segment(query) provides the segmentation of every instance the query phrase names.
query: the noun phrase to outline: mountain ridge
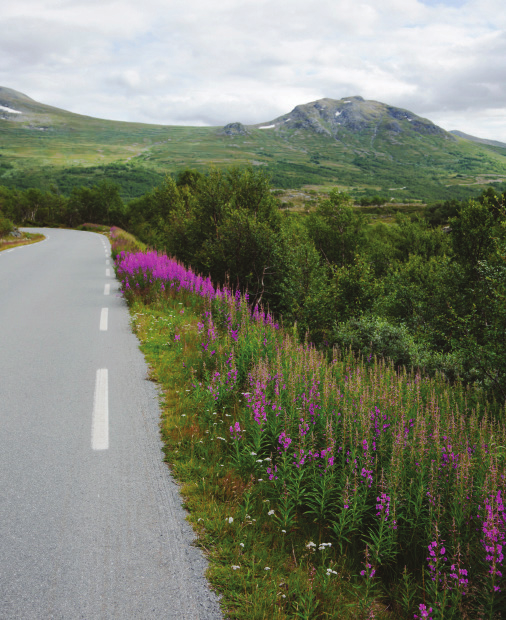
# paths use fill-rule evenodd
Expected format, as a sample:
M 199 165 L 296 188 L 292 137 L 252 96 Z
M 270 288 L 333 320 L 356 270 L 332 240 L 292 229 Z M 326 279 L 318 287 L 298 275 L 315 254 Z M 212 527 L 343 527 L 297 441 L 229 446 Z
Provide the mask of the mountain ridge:
M 156 179 L 189 168 L 205 171 L 211 166 L 264 166 L 276 188 L 294 189 L 304 186 L 326 189 L 336 185 L 359 196 L 381 193 L 392 198 L 431 200 L 437 198 L 464 197 L 488 183 L 506 181 L 506 150 L 479 139 L 470 139 L 458 132 L 450 133 L 430 121 L 407 110 L 358 96 L 351 96 L 338 100 L 327 98 L 295 106 L 292 111 L 269 121 L 249 125 L 234 121 L 224 126 L 199 127 L 160 125 L 106 120 L 78 114 L 40 103 L 12 89 L 0 87 L 0 185 L 27 187 L 31 182 L 46 187 L 51 184 L 68 189 L 73 183 L 90 182 L 107 177 L 128 187 L 133 168 L 144 178 Z
M 490 146 L 494 146 L 500 148 L 506 148 L 506 143 L 494 140 L 481 138 L 456 130 L 451 130 L 449 133 L 458 137 L 471 141 L 481 144 L 484 144 Z
M 502 144 L 468 135 L 458 130 L 448 132 L 431 121 L 419 116 L 408 110 L 373 100 L 366 100 L 360 96 L 349 96 L 339 100 L 324 98 L 296 106 L 293 110 L 272 120 L 253 124 L 247 124 L 240 122 L 231 122 L 224 126 L 208 126 L 219 128 L 227 134 L 226 128 L 233 128 L 229 135 L 241 134 L 249 129 L 273 129 L 282 131 L 286 129 L 308 129 L 320 134 L 336 137 L 340 129 L 360 131 L 373 121 L 378 120 L 381 114 L 387 115 L 388 130 L 398 134 L 402 129 L 402 120 L 413 124 L 414 130 L 426 134 L 447 136 L 452 140 L 454 134 L 465 139 L 487 143 Z M 0 85 L 0 106 L 10 107 L 13 101 L 19 102 L 18 106 L 26 110 L 15 110 L 22 113 L 33 113 L 38 111 L 48 113 L 59 113 L 99 121 L 115 123 L 125 123 L 126 121 L 109 120 L 73 112 L 38 102 L 25 94 Z M 174 127 L 169 125 L 135 122 L 136 124 L 157 127 Z M 7 120 L 13 120 L 12 116 Z

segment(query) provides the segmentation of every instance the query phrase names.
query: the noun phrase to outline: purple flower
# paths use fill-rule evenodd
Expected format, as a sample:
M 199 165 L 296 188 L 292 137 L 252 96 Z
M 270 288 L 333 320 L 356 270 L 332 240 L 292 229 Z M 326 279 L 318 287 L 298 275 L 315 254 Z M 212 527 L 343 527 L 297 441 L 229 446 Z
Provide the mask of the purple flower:
M 283 431 L 280 435 L 278 440 L 279 442 L 282 446 L 284 450 L 285 451 L 286 451 L 292 442 L 292 438 L 288 437 L 285 431 Z
M 422 619 L 424 618 L 428 620 L 432 620 L 432 617 L 428 615 L 433 611 L 431 607 L 428 610 L 425 604 L 419 604 L 419 610 L 421 615 L 414 614 L 414 618 L 418 619 Z
M 502 573 L 501 569 L 504 561 L 503 547 L 505 539 L 506 525 L 506 514 L 500 489 L 495 496 L 492 494 L 485 498 L 485 506 L 486 518 L 482 525 L 482 530 L 485 537 L 481 541 L 486 553 L 485 558 L 486 562 L 489 563 L 489 573 L 493 581 L 493 589 L 497 592 L 501 591 L 500 587 L 495 584 L 495 579 L 502 577 Z
M 231 432 L 233 440 L 238 440 L 242 439 L 240 424 L 238 421 L 232 426 L 230 426 L 230 434 Z

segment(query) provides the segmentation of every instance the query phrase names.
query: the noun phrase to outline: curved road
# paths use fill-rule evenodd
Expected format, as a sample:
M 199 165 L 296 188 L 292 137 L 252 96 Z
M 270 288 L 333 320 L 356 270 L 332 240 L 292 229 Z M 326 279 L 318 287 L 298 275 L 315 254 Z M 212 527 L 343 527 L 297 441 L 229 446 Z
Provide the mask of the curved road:
M 136 338 L 130 331 L 128 310 L 118 292 L 107 238 L 97 234 L 67 230 L 37 229 L 48 237 L 45 241 L 0 253 L 0 619 L 19 619 L 221 619 L 217 598 L 208 588 L 204 576 L 206 564 L 199 550 L 190 545 L 194 535 L 186 522 L 176 487 L 162 459 L 159 425 L 158 397 L 155 386 L 147 380 L 147 369 Z

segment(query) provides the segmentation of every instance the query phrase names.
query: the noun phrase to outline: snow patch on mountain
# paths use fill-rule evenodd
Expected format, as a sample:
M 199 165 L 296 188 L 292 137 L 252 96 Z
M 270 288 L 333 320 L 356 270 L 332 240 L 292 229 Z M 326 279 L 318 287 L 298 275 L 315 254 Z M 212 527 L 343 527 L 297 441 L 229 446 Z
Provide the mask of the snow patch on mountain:
M 0 105 L 0 111 L 4 111 L 13 114 L 21 114 L 21 112 L 7 107 L 2 105 Z

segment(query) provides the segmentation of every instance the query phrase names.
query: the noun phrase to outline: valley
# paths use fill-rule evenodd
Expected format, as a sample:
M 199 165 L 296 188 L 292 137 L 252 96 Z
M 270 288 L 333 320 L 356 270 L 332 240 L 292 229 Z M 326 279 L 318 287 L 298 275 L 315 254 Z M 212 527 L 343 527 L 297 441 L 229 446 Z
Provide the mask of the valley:
M 47 106 L 11 89 L 0 87 L 0 184 L 9 187 L 49 189 L 53 184 L 64 194 L 76 186 L 95 184 L 104 178 L 118 183 L 124 200 L 138 197 L 161 182 L 165 174 L 175 175 L 187 168 L 203 171 L 212 166 L 220 168 L 249 165 L 262 167 L 270 174 L 274 187 L 282 190 L 307 189 L 324 192 L 336 186 L 352 194 L 356 200 L 381 194 L 390 202 L 432 201 L 453 198 L 462 199 L 474 195 L 491 184 L 499 185 L 506 181 L 506 147 L 500 143 L 474 138 L 460 132 L 450 133 L 409 111 L 359 97 L 350 97 L 340 100 L 324 99 L 296 107 L 288 114 L 253 126 L 234 121 L 223 127 L 196 127 L 153 125 L 96 119 Z

